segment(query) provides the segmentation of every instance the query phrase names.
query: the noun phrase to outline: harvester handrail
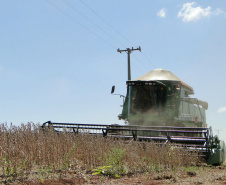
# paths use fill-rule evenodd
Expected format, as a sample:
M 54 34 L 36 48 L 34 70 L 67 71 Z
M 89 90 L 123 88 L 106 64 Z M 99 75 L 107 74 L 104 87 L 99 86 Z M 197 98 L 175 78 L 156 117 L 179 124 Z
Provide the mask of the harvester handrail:
M 186 133 L 204 133 L 206 132 L 200 131 L 194 131 L 178 130 L 164 130 L 148 129 L 137 129 L 121 128 L 106 128 L 106 130 L 111 130 L 126 131 L 141 131 L 156 132 L 171 132 Z

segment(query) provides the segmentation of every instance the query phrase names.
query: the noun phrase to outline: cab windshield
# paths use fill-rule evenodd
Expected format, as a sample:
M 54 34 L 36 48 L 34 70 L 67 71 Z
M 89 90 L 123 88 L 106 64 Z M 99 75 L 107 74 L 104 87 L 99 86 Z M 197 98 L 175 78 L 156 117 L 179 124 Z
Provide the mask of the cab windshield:
M 153 86 L 130 86 L 131 90 L 131 108 L 130 112 L 136 114 L 134 113 L 147 112 L 156 112 L 163 111 L 164 108 L 166 103 L 166 87 L 161 85 L 157 86 L 151 85 Z

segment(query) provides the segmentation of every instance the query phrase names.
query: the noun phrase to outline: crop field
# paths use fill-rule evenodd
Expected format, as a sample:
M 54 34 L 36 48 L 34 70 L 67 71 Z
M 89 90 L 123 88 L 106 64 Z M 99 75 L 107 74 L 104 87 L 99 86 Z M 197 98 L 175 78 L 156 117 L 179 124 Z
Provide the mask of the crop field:
M 192 153 L 183 149 L 176 148 L 169 145 L 161 145 L 150 142 L 143 143 L 134 141 L 127 141 L 99 136 L 93 136 L 86 134 L 78 134 L 62 132 L 58 134 L 52 130 L 45 131 L 37 124 L 29 123 L 19 126 L 15 126 L 4 124 L 0 124 L 0 183 L 3 184 L 167 184 L 184 182 L 194 184 L 194 182 L 206 182 L 201 180 L 190 181 L 200 176 L 204 180 L 207 180 L 202 176 L 216 173 L 213 180 L 205 181 L 218 184 L 226 182 L 225 166 L 216 167 L 208 166 L 203 163 L 197 152 Z

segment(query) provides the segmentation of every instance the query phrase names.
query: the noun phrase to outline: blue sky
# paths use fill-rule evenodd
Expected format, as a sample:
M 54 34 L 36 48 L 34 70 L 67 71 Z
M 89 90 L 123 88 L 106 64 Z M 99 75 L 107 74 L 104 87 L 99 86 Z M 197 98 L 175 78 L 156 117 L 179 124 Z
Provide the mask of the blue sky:
M 163 68 L 169 70 L 195 89 L 195 97 L 210 103 L 207 113 L 207 124 L 212 127 L 216 135 L 218 129 L 221 137 L 226 141 L 226 88 L 225 83 L 226 75 L 225 71 L 226 67 L 226 1 L 218 0 L 182 1 L 170 0 L 137 1 L 133 0 L 113 1 L 95 0 L 35 0 L 5 1 L 1 0 L 0 5 L 0 89 L 0 122 L 12 123 L 16 125 L 27 122 L 42 123 L 49 120 L 59 122 L 70 122 L 103 124 L 124 123 L 117 120 L 117 115 L 121 113 L 122 98 L 110 94 L 111 86 L 116 84 L 116 93 L 126 94 L 127 66 L 127 55 L 118 53 L 117 48 L 123 49 L 141 46 L 142 52 L 134 51 L 131 55 L 132 79 L 136 79 L 152 69 Z

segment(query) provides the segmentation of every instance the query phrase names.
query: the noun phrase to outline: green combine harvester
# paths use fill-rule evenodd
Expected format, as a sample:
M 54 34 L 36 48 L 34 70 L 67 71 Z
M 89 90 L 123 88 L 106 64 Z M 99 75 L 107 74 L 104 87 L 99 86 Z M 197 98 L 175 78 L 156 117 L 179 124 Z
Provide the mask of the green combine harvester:
M 96 135 L 102 135 L 106 137 L 122 138 L 128 140 L 130 139 L 140 141 L 152 141 L 163 144 L 169 143 L 179 147 L 183 147 L 190 150 L 197 150 L 201 152 L 207 163 L 217 165 L 222 164 L 225 160 L 226 152 L 225 143 L 216 136 L 213 136 L 212 129 L 211 127 L 207 128 L 205 111 L 208 109 L 208 103 L 189 96 L 194 94 L 193 88 L 188 85 L 168 70 L 160 69 L 156 69 L 145 74 L 135 80 L 129 80 L 126 82 L 127 86 L 127 94 L 124 101 L 122 113 L 118 117 L 126 122 L 126 125 L 103 125 L 91 124 L 69 123 L 55 123 L 50 121 L 46 122 L 42 125 L 43 129 L 51 127 L 55 129 L 55 131 L 59 132 L 63 131 L 74 132 L 75 134 L 84 133 Z M 115 89 L 113 85 L 111 93 L 113 94 Z

